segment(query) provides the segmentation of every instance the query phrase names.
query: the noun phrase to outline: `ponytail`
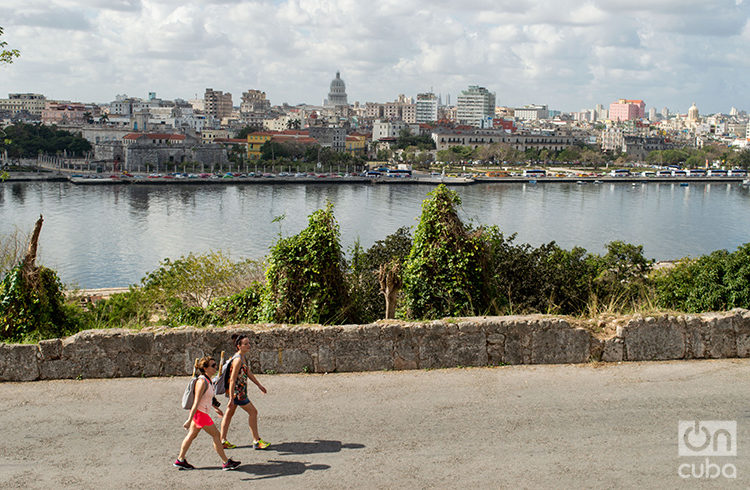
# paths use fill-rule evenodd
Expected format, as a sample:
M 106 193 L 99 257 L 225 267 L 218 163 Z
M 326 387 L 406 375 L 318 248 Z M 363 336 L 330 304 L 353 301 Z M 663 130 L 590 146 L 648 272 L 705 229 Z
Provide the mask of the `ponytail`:
M 241 343 L 244 339 L 248 338 L 247 335 L 235 333 L 231 335 L 231 338 L 236 348 L 239 349 L 239 347 Z

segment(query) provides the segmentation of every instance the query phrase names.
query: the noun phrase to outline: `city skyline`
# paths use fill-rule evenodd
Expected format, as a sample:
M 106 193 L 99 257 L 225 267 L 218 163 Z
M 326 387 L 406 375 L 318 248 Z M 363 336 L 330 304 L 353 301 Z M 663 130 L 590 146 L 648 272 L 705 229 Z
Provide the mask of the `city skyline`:
M 265 1 L 221 0 L 196 1 L 112 0 L 5 0 L 0 13 L 8 46 L 22 51 L 14 64 L 0 67 L 0 93 L 35 92 L 54 99 L 107 103 L 120 94 L 145 98 L 150 91 L 165 99 L 201 97 L 206 87 L 232 93 L 235 107 L 244 91 L 253 88 L 265 91 L 273 104 L 321 104 L 337 71 L 345 82 L 350 102 L 386 102 L 403 93 L 410 97 L 431 90 L 454 102 L 469 85 L 481 85 L 496 94 L 496 105 L 518 107 L 528 104 L 546 104 L 552 109 L 573 112 L 625 98 L 645 100 L 647 106 L 685 114 L 694 101 L 703 113 L 729 112 L 731 107 L 746 111 L 750 63 L 742 50 L 750 40 L 749 5 L 742 0 L 723 0 L 719 2 L 618 0 L 586 2 L 510 1 L 427 2 L 414 0 L 384 1 L 372 5 L 344 0 L 317 1 L 295 0 Z

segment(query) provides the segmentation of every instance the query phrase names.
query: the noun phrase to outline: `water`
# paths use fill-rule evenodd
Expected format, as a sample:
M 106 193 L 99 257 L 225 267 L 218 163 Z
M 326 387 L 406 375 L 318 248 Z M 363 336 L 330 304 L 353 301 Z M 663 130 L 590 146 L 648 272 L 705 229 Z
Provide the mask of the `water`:
M 429 186 L 340 184 L 286 185 L 180 185 L 78 186 L 67 183 L 38 182 L 0 184 L 0 234 L 11 232 L 16 226 L 29 233 L 40 212 L 45 218 L 40 241 L 40 262 L 57 270 L 65 284 L 88 288 L 135 285 L 147 272 L 155 269 L 163 258 L 223 249 L 234 257 L 263 258 L 281 233 L 286 237 L 306 227 L 308 214 L 324 206 L 328 199 L 335 204 L 335 214 L 340 225 L 343 246 L 348 250 L 357 238 L 365 248 L 403 226 L 415 226 Z M 750 192 L 737 184 L 639 184 L 634 186 L 628 183 L 589 185 L 539 183 L 535 184 L 481 184 L 455 188 L 463 200 L 462 218 L 475 224 L 497 224 L 505 234 L 518 233 L 517 241 L 537 245 L 554 240 L 566 249 L 578 245 L 594 253 L 602 253 L 607 242 L 618 240 L 644 245 L 645 256 L 659 260 L 701 255 L 723 248 L 731 250 L 750 240 Z M 279 223 L 273 219 L 285 215 Z

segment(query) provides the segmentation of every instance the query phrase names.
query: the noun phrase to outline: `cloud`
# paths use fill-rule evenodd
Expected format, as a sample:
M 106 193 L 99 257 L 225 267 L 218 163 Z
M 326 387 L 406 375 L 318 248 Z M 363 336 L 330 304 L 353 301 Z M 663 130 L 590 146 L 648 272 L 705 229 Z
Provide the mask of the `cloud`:
M 683 95 L 706 107 L 741 105 L 734 90 L 746 88 L 749 68 L 745 53 L 750 36 L 747 3 L 727 0 L 708 3 L 691 0 L 538 0 L 467 0 L 459 4 L 449 0 L 384 0 L 377 2 L 343 0 L 4 0 L 0 11 L 6 39 L 22 51 L 22 57 L 10 67 L 1 67 L 0 91 L 27 91 L 26 86 L 64 98 L 109 101 L 118 93 L 142 94 L 155 90 L 162 96 L 189 98 L 209 87 L 233 93 L 236 105 L 242 91 L 255 87 L 266 91 L 273 103 L 321 102 L 336 71 L 341 70 L 351 101 L 387 101 L 402 93 L 411 95 L 430 89 L 455 95 L 472 83 L 496 91 L 499 103 L 514 105 L 538 102 L 569 111 L 622 97 L 647 98 L 647 104 L 678 106 Z

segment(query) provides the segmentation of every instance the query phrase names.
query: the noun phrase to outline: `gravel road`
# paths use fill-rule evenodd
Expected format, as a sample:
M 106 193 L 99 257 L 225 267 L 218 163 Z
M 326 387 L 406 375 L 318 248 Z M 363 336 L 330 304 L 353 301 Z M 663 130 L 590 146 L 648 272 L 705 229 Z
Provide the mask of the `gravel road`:
M 750 447 L 750 410 L 747 399 L 750 359 L 709 361 L 533 366 L 315 375 L 276 375 L 260 377 L 269 393 L 250 392 L 260 412 L 261 436 L 274 444 L 266 451 L 253 451 L 246 417 L 236 414 L 229 439 L 241 446 L 227 453 L 243 463 L 236 472 L 222 472 L 208 436 L 200 433 L 187 457 L 199 469 L 181 472 L 172 466 L 184 433 L 182 424 L 188 413 L 180 408 L 180 398 L 188 378 L 161 378 L 0 383 L 0 416 L 4 424 L 0 445 L 0 488 L 218 488 L 255 481 L 268 488 L 439 488 L 458 486 L 484 488 L 675 488 L 683 486 L 748 486 L 750 471 L 746 447 Z M 706 458 L 678 456 L 678 422 L 682 420 L 736 420 L 738 456 L 711 458 L 709 464 L 734 465 L 738 478 L 683 479 L 677 474 L 682 464 L 702 464 Z

